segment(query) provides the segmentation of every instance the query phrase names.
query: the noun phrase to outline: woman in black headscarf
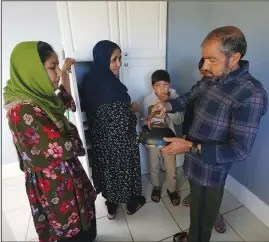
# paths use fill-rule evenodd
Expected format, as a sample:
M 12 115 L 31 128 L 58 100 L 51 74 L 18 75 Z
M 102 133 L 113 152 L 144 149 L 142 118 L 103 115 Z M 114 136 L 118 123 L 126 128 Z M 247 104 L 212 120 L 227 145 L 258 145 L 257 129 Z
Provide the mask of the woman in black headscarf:
M 93 50 L 93 56 L 94 60 L 89 73 L 83 81 L 81 91 L 82 99 L 90 129 L 89 137 L 93 148 L 93 153 L 92 168 L 94 185 L 98 193 L 102 193 L 102 196 L 107 200 L 106 203 L 108 210 L 108 218 L 114 220 L 118 204 L 123 203 L 127 203 L 128 214 L 133 214 L 145 204 L 145 199 L 142 195 L 141 172 L 139 153 L 139 148 L 136 139 L 136 126 L 137 120 L 135 114 L 137 108 L 135 103 L 131 104 L 131 100 L 126 87 L 119 79 L 119 72 L 121 64 L 121 51 L 118 45 L 108 40 L 97 42 Z

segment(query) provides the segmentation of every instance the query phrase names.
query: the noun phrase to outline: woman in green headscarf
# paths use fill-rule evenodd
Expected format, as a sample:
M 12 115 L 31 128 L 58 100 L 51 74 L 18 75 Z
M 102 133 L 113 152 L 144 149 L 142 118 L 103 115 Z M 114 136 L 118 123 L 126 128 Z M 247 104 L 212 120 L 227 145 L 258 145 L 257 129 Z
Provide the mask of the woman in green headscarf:
M 68 92 L 62 87 L 59 95 L 54 94 L 61 79 L 68 80 L 68 72 L 73 62 L 65 61 L 63 73 L 59 67 L 58 57 L 50 45 L 43 42 L 22 42 L 15 47 L 10 57 L 10 77 L 4 90 L 4 99 L 8 122 L 21 163 L 21 167 L 24 171 L 26 179 L 25 183 L 35 226 L 40 241 L 48 242 L 57 241 L 67 241 L 92 242 L 96 236 L 96 223 L 94 203 L 96 198 L 95 191 L 82 166 L 77 157 L 85 154 L 82 144 L 75 126 L 68 121 L 64 114 L 72 99 Z

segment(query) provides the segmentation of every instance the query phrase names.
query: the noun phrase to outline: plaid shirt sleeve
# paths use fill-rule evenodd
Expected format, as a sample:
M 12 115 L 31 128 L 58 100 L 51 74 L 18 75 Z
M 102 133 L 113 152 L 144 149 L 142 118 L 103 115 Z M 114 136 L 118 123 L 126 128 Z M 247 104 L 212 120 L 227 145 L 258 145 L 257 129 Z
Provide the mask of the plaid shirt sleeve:
M 224 163 L 228 162 L 243 161 L 249 156 L 253 146 L 258 129 L 261 117 L 267 112 L 268 100 L 267 95 L 265 91 L 259 91 L 246 100 L 244 101 L 243 105 L 238 108 L 233 114 L 231 122 L 230 131 L 230 140 L 228 144 L 201 144 L 202 155 L 202 159 L 204 163 L 209 164 Z
M 198 81 L 196 85 L 193 86 L 189 92 L 183 95 L 179 95 L 179 96 L 173 99 L 169 100 L 170 103 L 172 107 L 172 109 L 171 113 L 182 112 L 186 109 L 186 107 L 187 103 L 196 98 L 198 94 L 202 91 L 206 89 L 207 85 L 206 81 L 203 79 L 199 81 Z

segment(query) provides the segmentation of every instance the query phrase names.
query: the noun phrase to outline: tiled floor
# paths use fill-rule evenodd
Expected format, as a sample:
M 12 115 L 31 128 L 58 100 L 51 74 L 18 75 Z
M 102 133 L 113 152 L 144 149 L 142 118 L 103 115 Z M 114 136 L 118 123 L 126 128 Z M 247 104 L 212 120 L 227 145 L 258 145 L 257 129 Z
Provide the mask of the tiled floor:
M 165 191 L 166 191 L 166 185 L 164 180 L 162 200 L 157 204 L 150 201 L 150 197 L 152 186 L 147 176 L 143 176 L 143 191 L 147 199 L 146 205 L 134 215 L 127 215 L 126 210 L 124 205 L 119 207 L 117 216 L 115 220 L 111 221 L 106 218 L 106 209 L 103 198 L 99 196 L 96 200 L 98 237 L 95 241 L 172 241 L 172 235 L 182 230 L 187 230 L 189 226 L 189 209 L 181 205 L 178 207 L 173 207 Z M 2 182 L 3 208 L 2 227 L 2 241 L 37 241 L 37 236 L 34 227 L 27 198 L 25 192 L 23 175 L 15 178 L 5 179 Z M 225 234 L 221 235 L 213 231 L 211 241 L 269 241 L 269 228 L 267 227 L 243 206 L 229 193 L 225 191 L 224 198 L 222 203 L 221 210 L 227 223 L 227 230 Z M 188 182 L 184 177 L 179 168 L 178 175 L 178 186 L 182 197 L 186 196 L 189 192 L 189 186 Z M 165 176 L 162 174 L 163 181 Z

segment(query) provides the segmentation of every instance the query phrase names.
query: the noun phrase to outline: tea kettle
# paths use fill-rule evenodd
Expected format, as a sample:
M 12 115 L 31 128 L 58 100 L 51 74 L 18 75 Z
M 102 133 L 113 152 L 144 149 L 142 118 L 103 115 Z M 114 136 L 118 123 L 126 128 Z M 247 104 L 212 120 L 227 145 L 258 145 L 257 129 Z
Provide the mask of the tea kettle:
M 138 143 L 149 148 L 154 147 L 161 149 L 162 148 L 170 144 L 162 139 L 165 137 L 169 138 L 176 137 L 175 133 L 169 128 L 168 123 L 166 119 L 164 119 L 164 122 L 158 121 L 152 122 L 153 118 L 161 112 L 157 111 L 152 113 L 151 114 L 148 118 L 148 119 L 150 123 L 150 129 L 147 124 L 146 124 L 141 127 L 141 131 L 138 134 L 138 138 L 137 136 Z

